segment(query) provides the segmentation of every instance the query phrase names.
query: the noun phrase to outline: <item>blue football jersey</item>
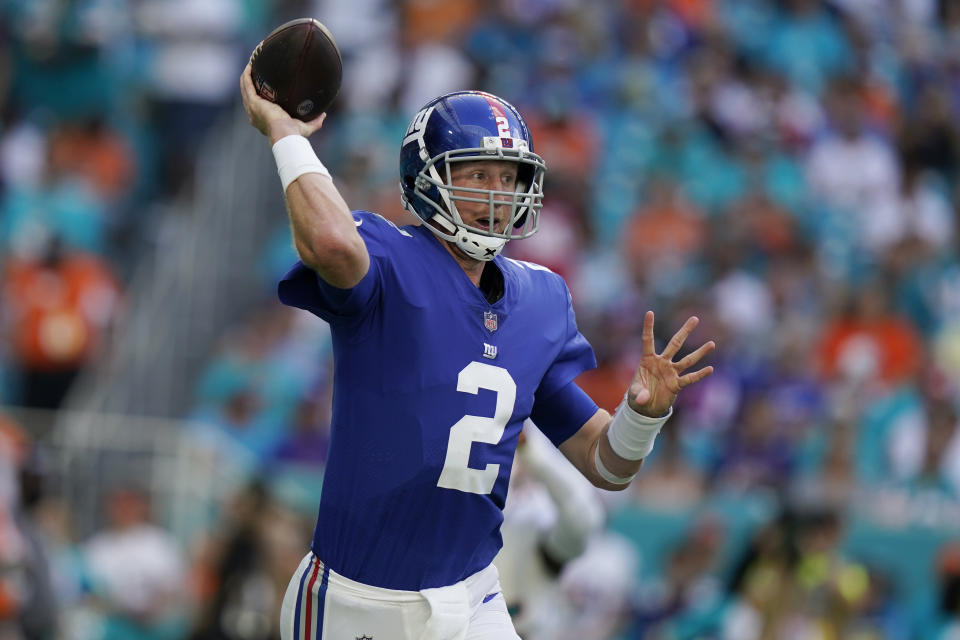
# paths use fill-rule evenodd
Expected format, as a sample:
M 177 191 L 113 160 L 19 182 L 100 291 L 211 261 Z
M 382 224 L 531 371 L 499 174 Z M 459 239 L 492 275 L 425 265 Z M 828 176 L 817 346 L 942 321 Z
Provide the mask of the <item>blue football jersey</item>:
M 561 278 L 543 267 L 498 256 L 494 262 L 504 275 L 505 293 L 492 305 L 426 227 L 398 227 L 374 213 L 354 212 L 354 220 L 371 256 L 370 269 L 361 282 L 349 291 L 332 287 L 299 262 L 278 285 L 281 302 L 315 313 L 331 325 L 335 367 L 331 441 L 312 549 L 334 571 L 365 584 L 392 589 L 415 590 L 450 585 L 488 566 L 501 547 L 500 528 L 512 461 L 521 427 L 537 402 L 545 402 L 585 370 L 596 366 L 593 351 L 577 328 L 567 287 Z M 564 442 L 583 422 L 573 427 L 539 426 L 556 445 Z

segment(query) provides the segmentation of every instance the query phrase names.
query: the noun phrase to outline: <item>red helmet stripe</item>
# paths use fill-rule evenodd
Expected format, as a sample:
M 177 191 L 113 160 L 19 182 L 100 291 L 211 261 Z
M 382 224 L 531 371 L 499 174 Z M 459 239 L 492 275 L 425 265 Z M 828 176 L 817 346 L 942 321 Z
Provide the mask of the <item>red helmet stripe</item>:
M 478 92 L 488 103 L 495 117 L 506 117 L 507 115 L 498 99 L 491 94 L 483 92 Z

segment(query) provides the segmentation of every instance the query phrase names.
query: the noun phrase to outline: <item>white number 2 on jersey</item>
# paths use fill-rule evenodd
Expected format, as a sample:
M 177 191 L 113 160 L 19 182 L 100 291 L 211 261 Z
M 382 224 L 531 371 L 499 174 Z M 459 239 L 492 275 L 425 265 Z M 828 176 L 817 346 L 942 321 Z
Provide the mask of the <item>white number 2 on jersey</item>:
M 476 442 L 498 444 L 513 412 L 516 396 L 516 384 L 506 369 L 488 364 L 477 362 L 472 362 L 459 373 L 457 391 L 474 394 L 481 388 L 496 392 L 495 414 L 492 418 L 466 415 L 451 427 L 444 466 L 438 481 L 438 487 L 479 494 L 491 493 L 499 474 L 500 464 L 487 464 L 484 469 L 475 469 L 468 466 L 472 444 Z

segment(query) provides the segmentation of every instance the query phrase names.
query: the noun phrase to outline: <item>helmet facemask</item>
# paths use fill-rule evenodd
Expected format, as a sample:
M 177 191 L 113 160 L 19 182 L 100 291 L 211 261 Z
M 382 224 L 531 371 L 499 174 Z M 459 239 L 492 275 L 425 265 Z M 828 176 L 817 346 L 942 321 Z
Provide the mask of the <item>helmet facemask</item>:
M 435 212 L 431 220 L 435 225 L 433 231 L 443 239 L 453 242 L 472 258 L 484 261 L 491 260 L 499 254 L 508 240 L 526 238 L 537 231 L 543 194 L 542 184 L 546 165 L 539 156 L 526 150 L 524 141 L 519 139 L 516 149 L 503 149 L 498 138 L 488 139 L 487 147 L 459 149 L 444 152 L 430 159 L 419 173 L 413 191 L 415 197 L 428 204 Z M 512 191 L 458 186 L 452 186 L 452 166 L 458 163 L 477 161 L 509 161 L 517 164 L 516 188 Z M 485 229 L 469 225 L 464 221 L 457 207 L 457 202 L 482 203 L 487 204 L 489 213 Z M 498 231 L 496 227 L 497 207 L 510 207 L 503 228 Z M 429 197 L 435 193 L 439 200 Z

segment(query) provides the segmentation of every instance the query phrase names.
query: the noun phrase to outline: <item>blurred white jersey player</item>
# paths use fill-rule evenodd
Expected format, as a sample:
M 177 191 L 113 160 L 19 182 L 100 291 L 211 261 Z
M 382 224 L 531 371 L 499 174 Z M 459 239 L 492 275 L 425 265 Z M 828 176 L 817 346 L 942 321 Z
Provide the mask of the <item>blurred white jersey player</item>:
M 502 525 L 503 547 L 494 562 L 500 574 L 500 583 L 517 631 L 524 640 L 557 640 L 562 630 L 579 626 L 573 618 L 591 617 L 579 600 L 586 590 L 595 590 L 582 579 L 583 572 L 576 568 L 582 563 L 594 566 L 601 574 L 600 579 L 613 593 L 603 599 L 607 604 L 627 598 L 635 560 L 627 544 L 624 549 L 617 545 L 615 576 L 602 568 L 610 563 L 602 562 L 601 556 L 609 555 L 611 550 L 602 531 L 605 515 L 599 492 L 589 483 L 531 422 L 527 421 L 517 453 Z

